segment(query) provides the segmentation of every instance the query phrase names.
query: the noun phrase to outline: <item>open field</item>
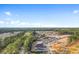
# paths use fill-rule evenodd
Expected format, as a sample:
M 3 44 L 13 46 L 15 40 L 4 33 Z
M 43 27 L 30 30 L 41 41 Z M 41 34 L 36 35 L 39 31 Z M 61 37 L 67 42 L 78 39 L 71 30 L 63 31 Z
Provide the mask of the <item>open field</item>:
M 0 54 L 78 54 L 79 52 L 79 28 L 0 28 Z

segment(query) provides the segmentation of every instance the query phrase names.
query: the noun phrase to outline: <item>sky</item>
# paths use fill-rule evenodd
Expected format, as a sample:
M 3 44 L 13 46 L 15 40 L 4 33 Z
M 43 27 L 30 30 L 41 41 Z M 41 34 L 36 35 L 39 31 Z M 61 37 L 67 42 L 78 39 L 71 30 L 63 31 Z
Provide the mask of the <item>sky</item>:
M 79 27 L 79 4 L 0 4 L 0 27 Z

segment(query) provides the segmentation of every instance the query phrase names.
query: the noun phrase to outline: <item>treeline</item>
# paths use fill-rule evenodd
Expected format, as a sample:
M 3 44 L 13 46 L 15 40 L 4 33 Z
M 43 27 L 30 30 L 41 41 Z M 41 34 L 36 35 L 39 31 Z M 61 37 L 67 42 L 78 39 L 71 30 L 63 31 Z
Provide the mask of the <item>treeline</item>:
M 36 40 L 34 36 L 32 35 L 34 35 L 33 32 L 25 32 L 21 33 L 16 36 L 8 37 L 3 40 L 3 44 L 1 40 L 0 50 L 1 49 L 0 53 L 5 54 L 16 54 L 20 53 L 21 49 L 21 47 L 23 47 L 25 52 L 23 53 L 28 53 L 29 52 L 31 48 L 32 42 Z
M 79 40 L 79 32 L 75 32 L 74 34 L 69 37 L 69 43 L 72 43 L 78 40 Z
M 55 30 L 61 34 L 68 34 L 73 35 L 76 34 L 74 33 L 79 34 L 79 29 L 77 28 L 67 28 L 69 29 L 65 28 L 60 29 L 57 30 Z
M 71 28 L 69 29 L 60 29 L 58 30 L 59 34 L 64 35 L 64 34 L 71 35 L 69 38 L 69 42 L 68 40 L 69 44 L 74 42 L 78 40 L 79 40 L 79 29 L 77 28 Z

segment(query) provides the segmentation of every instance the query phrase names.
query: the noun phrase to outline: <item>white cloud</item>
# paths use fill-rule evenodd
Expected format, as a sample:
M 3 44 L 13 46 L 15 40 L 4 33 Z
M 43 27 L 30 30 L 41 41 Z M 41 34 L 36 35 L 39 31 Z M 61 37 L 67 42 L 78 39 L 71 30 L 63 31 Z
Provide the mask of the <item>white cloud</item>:
M 4 24 L 4 21 L 0 21 L 0 24 Z
M 74 14 L 78 14 L 79 12 L 79 10 L 74 10 L 73 12 Z
M 49 24 L 38 23 L 36 22 L 34 23 L 26 22 L 18 20 L 14 21 L 16 20 L 5 21 L 1 20 L 3 21 L 0 21 L 0 25 L 3 25 L 4 27 L 55 27 L 55 25 Z M 6 25 L 7 26 L 5 26 L 5 25 Z
M 56 27 L 70 27 L 68 26 L 62 25 L 64 26 L 62 26 L 58 24 L 52 24 L 40 23 L 34 22 L 36 23 L 32 22 L 34 23 L 26 22 L 18 20 L 15 21 L 15 20 L 6 21 L 2 20 L 1 22 L 0 20 L 0 25 L 4 25 L 2 26 L 4 27 L 49 27 L 47 28 Z M 0 27 L 1 27 L 1 26 L 0 26 Z
M 5 13 L 4 11 L 5 15 L 10 16 L 12 15 L 10 11 L 6 11 Z
M 8 22 L 11 24 L 18 24 L 22 21 L 16 20 L 16 21 L 12 20 Z

